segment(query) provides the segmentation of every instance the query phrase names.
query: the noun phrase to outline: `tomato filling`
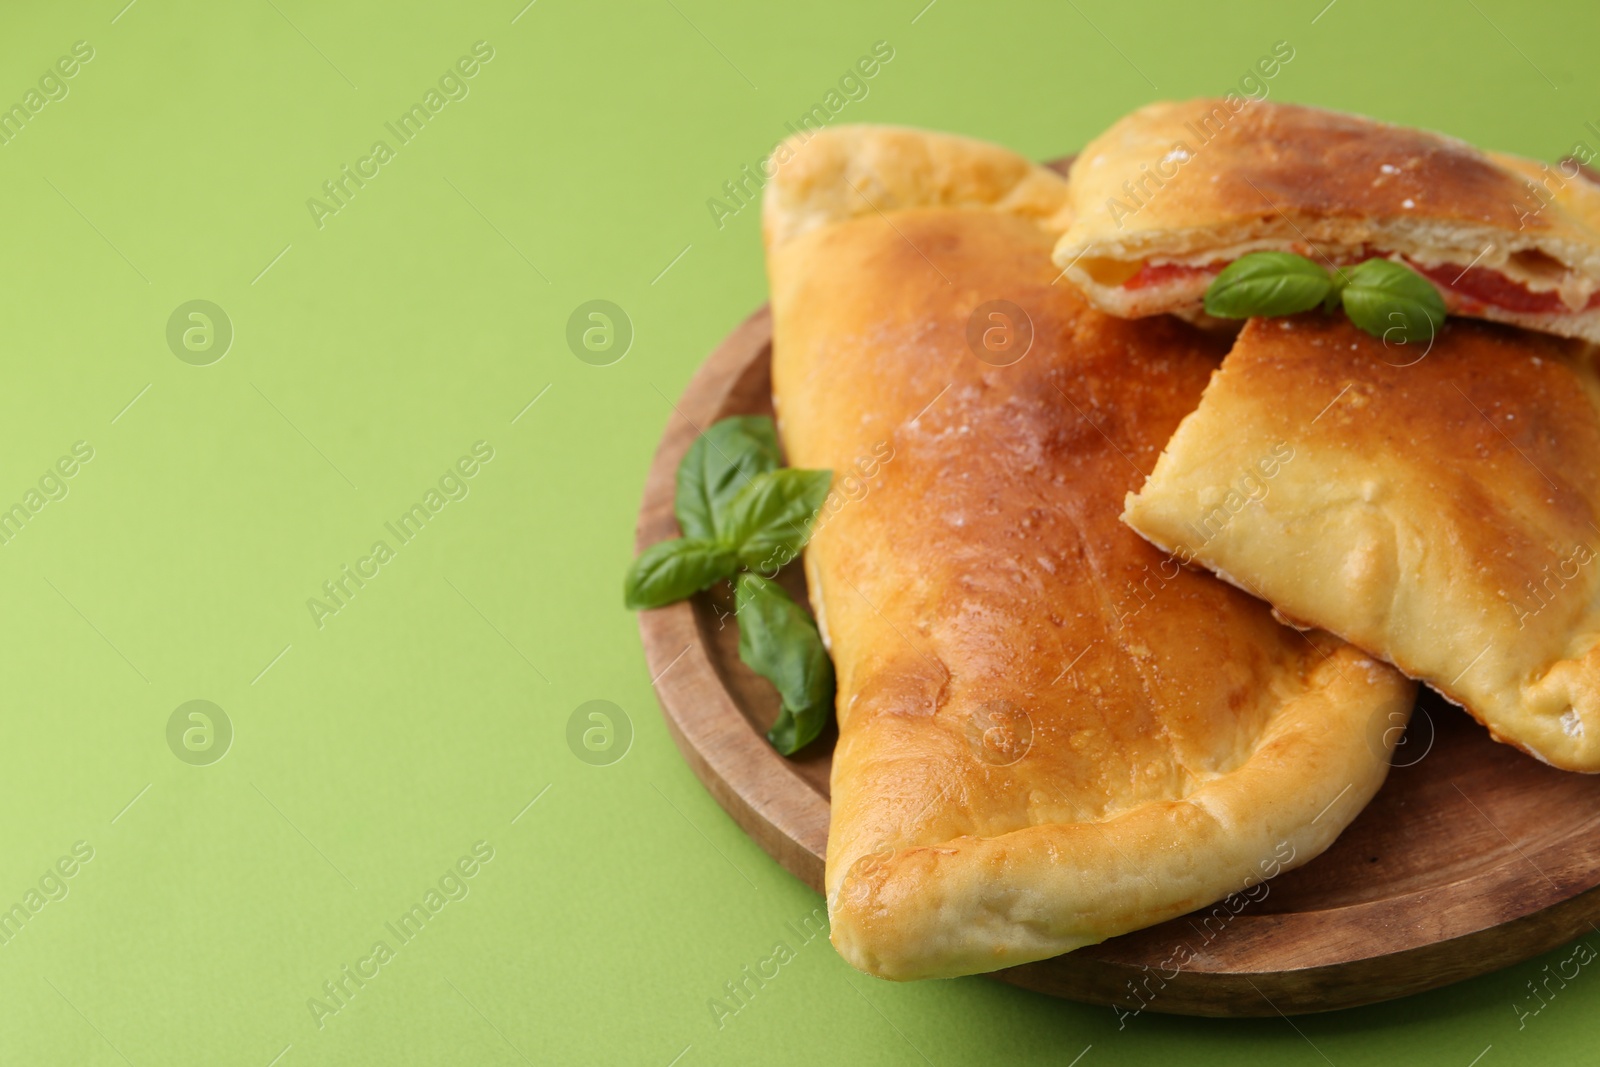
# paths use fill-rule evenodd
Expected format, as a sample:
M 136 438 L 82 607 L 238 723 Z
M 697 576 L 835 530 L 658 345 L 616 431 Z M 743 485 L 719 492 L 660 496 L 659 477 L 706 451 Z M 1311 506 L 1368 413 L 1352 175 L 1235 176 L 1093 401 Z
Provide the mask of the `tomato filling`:
M 1492 306 L 1513 312 L 1543 314 L 1571 313 L 1556 291 L 1536 292 L 1490 268 L 1470 267 L 1465 270 L 1451 265 L 1426 267 L 1407 260 L 1408 265 L 1444 290 L 1448 290 L 1461 299 L 1467 310 Z M 1190 265 L 1186 264 L 1146 262 L 1121 286 L 1125 289 L 1135 290 L 1218 274 L 1226 264 Z M 1590 296 L 1584 310 L 1600 309 L 1600 291 Z
M 1464 271 L 1454 266 L 1425 267 L 1415 264 L 1408 264 L 1441 288 L 1449 290 L 1462 297 L 1468 306 L 1492 306 L 1515 312 L 1547 314 L 1569 314 L 1570 310 L 1556 291 L 1534 292 L 1497 271 L 1485 268 L 1470 267 Z M 1600 292 L 1589 297 L 1584 310 L 1600 307 Z
M 1202 275 L 1212 275 L 1220 272 L 1224 265 L 1220 264 L 1196 266 L 1169 263 L 1163 264 L 1153 264 L 1145 261 L 1133 276 L 1123 283 L 1124 289 L 1139 289 L 1191 278 Z

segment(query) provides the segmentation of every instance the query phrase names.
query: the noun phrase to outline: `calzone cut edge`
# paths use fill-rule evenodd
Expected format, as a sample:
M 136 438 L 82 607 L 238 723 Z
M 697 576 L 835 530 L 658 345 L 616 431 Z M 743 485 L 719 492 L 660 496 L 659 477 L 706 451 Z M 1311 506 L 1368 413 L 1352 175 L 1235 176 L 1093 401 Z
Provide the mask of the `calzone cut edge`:
M 1082 151 L 1071 172 L 1073 222 L 1054 249 L 1058 267 L 1100 308 L 1129 318 L 1170 312 L 1196 317 L 1208 287 L 1224 266 L 1246 254 L 1266 250 L 1295 252 L 1331 268 L 1379 256 L 1406 263 L 1438 288 L 1451 315 L 1475 317 L 1600 343 L 1600 188 L 1584 175 L 1574 159 L 1554 166 L 1478 148 L 1443 135 L 1316 108 L 1234 97 L 1151 104 L 1124 117 Z

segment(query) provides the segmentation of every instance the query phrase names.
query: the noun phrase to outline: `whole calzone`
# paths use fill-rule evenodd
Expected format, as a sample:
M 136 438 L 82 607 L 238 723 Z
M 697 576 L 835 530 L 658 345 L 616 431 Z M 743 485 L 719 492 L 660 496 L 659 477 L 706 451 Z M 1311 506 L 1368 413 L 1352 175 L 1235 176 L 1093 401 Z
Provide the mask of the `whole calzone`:
M 1102 310 L 1132 318 L 1167 312 L 1198 316 L 1206 290 L 1221 268 L 1251 251 L 1294 251 L 1331 267 L 1380 256 L 1405 262 L 1436 284 L 1450 312 L 1600 342 L 1600 191 L 1571 159 L 1555 166 L 1480 149 L 1446 136 L 1310 107 L 1234 98 L 1151 104 L 1126 116 L 1084 149 L 1070 172 L 1075 219 L 1054 250 L 1057 265 Z
M 1133 323 L 1101 314 L 1057 278 L 1049 254 L 1066 221 L 1067 186 L 1052 173 L 991 145 L 901 129 L 841 126 L 783 146 L 764 216 L 774 316 L 773 389 L 782 440 L 793 465 L 847 471 L 860 457 L 889 455 L 856 498 L 822 522 L 804 555 L 813 606 L 831 648 L 839 679 L 826 888 L 834 945 L 858 969 L 895 980 L 962 975 L 1046 958 L 1187 912 L 1319 855 L 1377 791 L 1415 690 L 1399 673 L 1329 636 L 1280 626 L 1266 605 L 1161 553 L 1116 520 L 1122 501 L 1199 398 L 1225 344 L 1173 319 Z

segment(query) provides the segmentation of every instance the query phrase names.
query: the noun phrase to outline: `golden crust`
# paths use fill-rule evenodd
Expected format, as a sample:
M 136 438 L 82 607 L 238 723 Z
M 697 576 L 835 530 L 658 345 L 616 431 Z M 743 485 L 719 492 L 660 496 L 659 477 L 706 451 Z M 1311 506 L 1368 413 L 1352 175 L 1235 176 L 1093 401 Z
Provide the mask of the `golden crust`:
M 1045 958 L 1206 905 L 1320 853 L 1382 784 L 1395 724 L 1408 713 L 1413 687 L 1395 671 L 1322 634 L 1303 635 L 1276 624 L 1265 605 L 1205 575 L 1179 569 L 1115 520 L 1121 500 L 1198 397 L 1225 344 L 1172 319 L 1134 324 L 1100 314 L 1052 277 L 1048 212 L 951 207 L 943 202 L 816 225 L 772 248 L 773 389 L 790 463 L 871 473 L 854 499 L 825 515 L 805 555 L 813 604 L 826 626 L 840 685 L 826 884 L 834 945 L 858 969 L 894 979 L 963 975 Z M 1026 309 L 1034 337 L 1025 358 L 1004 368 L 978 360 L 965 339 L 975 307 L 1002 299 Z M 809 173 L 802 158 L 781 172 L 769 203 L 792 204 L 787 175 Z
M 1377 252 L 1400 255 L 1425 268 L 1441 268 L 1459 283 L 1454 267 L 1496 272 L 1538 294 L 1555 293 L 1565 302 L 1555 312 L 1510 311 L 1441 285 L 1450 311 L 1600 341 L 1600 309 L 1586 309 L 1587 298 L 1600 291 L 1600 189 L 1576 173 L 1508 155 L 1485 152 L 1454 138 L 1320 109 L 1236 98 L 1152 104 L 1125 117 L 1080 153 L 1070 174 L 1075 221 L 1054 249 L 1057 264 L 1099 307 L 1116 314 L 1133 317 L 1198 307 L 1210 276 L 1177 277 L 1163 284 L 1128 288 L 1122 284 L 1146 261 L 1196 266 L 1225 263 L 1253 250 L 1290 250 L 1344 264 Z
M 993 209 L 1036 220 L 1053 235 L 1063 232 L 1070 218 L 1064 181 L 1059 175 L 998 146 L 958 136 L 892 126 L 848 125 L 794 135 L 775 149 L 768 166 L 776 175 L 766 190 L 763 209 L 764 236 L 768 252 L 814 228 L 863 215 L 895 211 L 909 206 Z
M 1156 544 L 1205 565 L 1266 599 L 1287 616 L 1338 634 L 1462 704 L 1497 736 L 1561 768 L 1600 771 L 1600 542 L 1600 387 L 1591 346 L 1470 322 L 1447 322 L 1428 352 L 1387 347 L 1338 316 L 1315 316 L 1249 321 L 1195 413 L 1185 419 L 1142 489 L 1128 498 L 1124 520 Z

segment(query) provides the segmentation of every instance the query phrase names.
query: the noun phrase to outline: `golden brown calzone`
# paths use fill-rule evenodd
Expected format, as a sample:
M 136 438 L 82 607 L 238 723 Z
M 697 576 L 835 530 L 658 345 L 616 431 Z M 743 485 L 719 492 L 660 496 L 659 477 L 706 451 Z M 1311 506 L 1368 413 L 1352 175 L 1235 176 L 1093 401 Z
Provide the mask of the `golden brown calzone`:
M 1119 121 L 1082 151 L 1070 173 L 1075 220 L 1053 250 L 1057 264 L 1103 310 L 1129 318 L 1161 313 L 1199 314 L 1205 291 L 1219 270 L 1246 253 L 1263 250 L 1293 251 L 1327 264 L 1347 265 L 1377 255 L 1405 261 L 1437 285 L 1450 312 L 1600 342 L 1600 189 L 1583 176 L 1575 160 L 1554 166 L 1483 150 L 1442 135 L 1304 106 L 1232 98 L 1150 104 Z
M 1056 278 L 1048 253 L 1065 220 L 1066 184 L 1008 151 L 954 137 L 884 128 L 837 128 L 795 145 L 767 192 L 765 223 L 774 320 L 773 395 L 790 463 L 846 471 L 861 457 L 891 455 L 859 495 L 824 522 L 804 554 L 812 603 L 831 648 L 839 680 L 826 886 L 834 945 L 858 969 L 893 979 L 962 975 L 1045 958 L 1192 910 L 1320 854 L 1379 787 L 1415 688 L 1394 670 L 1329 637 L 1279 626 L 1265 605 L 1202 573 L 1183 570 L 1116 521 L 1124 493 L 1137 485 L 1217 364 L 1223 343 L 1174 319 L 1133 323 L 1098 313 Z
M 1494 735 L 1564 769 L 1600 771 L 1600 385 L 1592 346 L 1469 321 L 1447 322 L 1428 351 L 1387 346 L 1338 316 L 1313 315 L 1249 321 L 1195 412 L 1185 419 L 1141 490 L 1128 496 L 1125 520 L 1154 543 L 1212 570 L 1274 604 L 1285 617 L 1333 632 L 1427 682 L 1486 724 Z

